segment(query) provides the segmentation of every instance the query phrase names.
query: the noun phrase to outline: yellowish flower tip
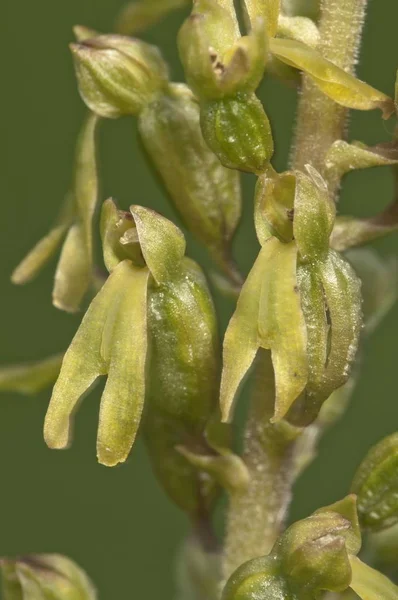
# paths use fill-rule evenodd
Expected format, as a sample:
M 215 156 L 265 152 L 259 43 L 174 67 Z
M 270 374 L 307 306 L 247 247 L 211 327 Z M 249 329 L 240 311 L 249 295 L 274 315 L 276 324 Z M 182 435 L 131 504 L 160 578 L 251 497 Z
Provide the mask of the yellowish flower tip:
M 78 42 L 82 42 L 86 40 L 97 36 L 101 34 L 98 32 L 85 26 L 79 25 L 75 25 L 73 28 L 73 32 L 75 37 Z

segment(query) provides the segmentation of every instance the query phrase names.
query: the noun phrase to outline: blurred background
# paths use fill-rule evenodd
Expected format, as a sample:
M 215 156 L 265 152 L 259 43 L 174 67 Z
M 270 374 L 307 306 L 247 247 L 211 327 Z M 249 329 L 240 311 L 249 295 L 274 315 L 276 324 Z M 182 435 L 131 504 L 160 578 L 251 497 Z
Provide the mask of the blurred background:
M 50 393 L 46 392 L 32 398 L 3 393 L 0 398 L 0 555 L 36 552 L 59 552 L 70 556 L 85 568 L 99 587 L 101 600 L 129 598 L 173 598 L 173 559 L 187 526 L 185 518 L 171 505 L 155 482 L 139 442 L 126 465 L 111 470 L 98 465 L 94 456 L 99 394 L 98 388 L 86 399 L 77 415 L 74 444 L 66 453 L 47 450 L 42 438 L 42 424 Z M 9 279 L 12 269 L 53 222 L 70 181 L 75 139 L 85 111 L 77 92 L 68 44 L 72 39 L 72 26 L 80 23 L 104 32 L 110 31 L 123 0 L 84 0 L 20 2 L 4 0 L 5 20 L 6 83 L 3 87 L 2 136 L 7 155 L 3 158 L 0 281 L 1 291 L 0 332 L 0 360 L 2 364 L 41 358 L 66 349 L 81 318 L 64 314 L 50 305 L 54 263 L 26 288 L 12 286 Z M 367 449 L 381 437 L 397 429 L 398 415 L 396 373 L 398 310 L 396 305 L 363 347 L 362 374 L 351 405 L 343 420 L 322 440 L 319 456 L 297 484 L 291 518 L 298 518 L 346 494 L 355 469 Z M 111 195 L 126 209 L 132 202 L 152 207 L 179 222 L 146 165 L 138 145 L 134 120 L 124 119 L 103 124 L 101 135 L 102 200 Z M 389 95 L 393 94 L 397 57 L 395 42 L 398 5 L 394 0 L 371 2 L 358 75 Z M 375 169 L 350 175 L 345 182 L 340 211 L 358 215 L 369 215 L 382 209 L 392 198 L 392 181 L 388 169 Z M 279 169 L 286 167 L 296 106 L 296 91 L 272 80 L 265 82 L 260 91 L 273 125 L 277 151 L 274 165 Z M 245 214 L 236 239 L 236 252 L 241 268 L 247 273 L 258 249 L 251 218 L 254 177 L 244 177 Z M 147 40 L 160 45 L 171 66 L 175 81 L 183 77 L 175 46 L 177 32 L 184 11 L 174 14 L 144 36 Z M 393 123 L 383 123 L 377 112 L 353 114 L 350 125 L 350 137 L 371 144 L 390 139 Z M 397 254 L 398 238 L 390 237 L 374 245 L 382 255 Z M 231 302 L 217 298 L 221 327 L 225 327 L 232 310 Z M 207 266 L 205 253 L 188 237 L 190 254 Z

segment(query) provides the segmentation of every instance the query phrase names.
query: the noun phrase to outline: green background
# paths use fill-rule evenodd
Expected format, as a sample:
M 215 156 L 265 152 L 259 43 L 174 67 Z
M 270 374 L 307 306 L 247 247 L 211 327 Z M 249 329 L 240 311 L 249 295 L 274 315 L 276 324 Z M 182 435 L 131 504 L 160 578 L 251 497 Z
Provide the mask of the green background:
M 188 526 L 183 516 L 170 504 L 154 481 L 141 445 L 137 444 L 126 466 L 110 470 L 95 463 L 95 439 L 99 394 L 97 390 L 83 403 L 76 422 L 74 445 L 67 453 L 47 450 L 42 438 L 42 423 L 49 395 L 48 391 L 31 399 L 4 393 L 0 400 L 0 555 L 33 552 L 60 552 L 75 558 L 90 574 L 99 587 L 101 600 L 132 598 L 173 598 L 173 556 Z M 51 306 L 51 289 L 54 263 L 26 288 L 13 287 L 8 279 L 14 266 L 52 223 L 70 180 L 74 141 L 85 111 L 77 92 L 68 45 L 73 24 L 81 23 L 103 31 L 109 30 L 122 0 L 46 0 L 26 1 L 3 0 L 4 45 L 2 143 L 7 152 L 3 160 L 0 279 L 1 327 L 0 361 L 6 363 L 43 357 L 66 348 L 80 320 L 62 313 Z M 361 379 L 346 417 L 322 441 L 319 457 L 297 484 L 292 516 L 304 516 L 320 505 L 334 501 L 347 491 L 354 469 L 367 448 L 385 434 L 397 429 L 396 362 L 398 311 L 396 306 L 365 345 Z M 102 198 L 113 195 L 124 208 L 133 202 L 158 208 L 167 216 L 175 217 L 142 157 L 137 142 L 135 124 L 129 120 L 104 123 L 101 136 Z M 395 0 L 371 1 L 359 76 L 391 95 L 397 66 L 396 29 L 398 6 Z M 348 176 L 341 202 L 341 210 L 365 216 L 382 208 L 391 198 L 392 184 L 388 170 L 378 169 Z M 275 82 L 266 82 L 261 92 L 273 125 L 277 148 L 275 165 L 280 169 L 286 165 L 295 111 L 296 92 Z M 258 250 L 250 217 L 253 177 L 245 177 L 245 216 L 237 237 L 240 266 L 247 272 Z M 379 114 L 354 114 L 350 126 L 352 137 L 370 143 L 388 139 L 394 125 L 382 122 Z M 176 34 L 182 13 L 172 16 L 146 36 L 160 45 L 171 63 L 175 80 L 182 77 L 175 47 Z M 376 244 L 382 254 L 396 253 L 397 242 L 390 238 Z M 223 326 L 233 309 L 229 302 L 218 302 Z M 189 239 L 191 254 L 203 260 L 205 254 Z

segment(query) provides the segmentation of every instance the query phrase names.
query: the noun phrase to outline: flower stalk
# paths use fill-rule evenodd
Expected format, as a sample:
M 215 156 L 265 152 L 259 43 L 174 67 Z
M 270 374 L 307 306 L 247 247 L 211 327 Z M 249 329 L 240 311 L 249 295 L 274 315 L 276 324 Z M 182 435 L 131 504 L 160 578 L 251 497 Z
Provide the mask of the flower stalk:
M 306 164 L 310 164 L 323 175 L 326 154 L 334 141 L 344 138 L 348 115 L 348 110 L 324 95 L 309 77 L 304 74 L 302 90 L 299 103 L 295 144 L 292 155 L 292 164 L 299 169 L 303 169 Z M 318 49 L 324 58 L 329 60 L 348 73 L 354 74 L 364 25 L 367 0 L 322 0 L 321 7 L 321 14 L 319 26 L 320 38 Z M 340 183 L 339 179 L 336 175 L 329 182 L 330 195 L 334 195 L 337 191 Z

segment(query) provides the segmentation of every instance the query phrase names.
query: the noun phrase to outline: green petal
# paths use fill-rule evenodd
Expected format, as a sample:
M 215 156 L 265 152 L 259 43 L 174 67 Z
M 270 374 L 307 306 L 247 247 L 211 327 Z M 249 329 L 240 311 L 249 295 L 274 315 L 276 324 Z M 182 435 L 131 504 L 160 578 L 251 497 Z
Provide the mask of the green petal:
M 277 58 L 290 65 L 305 72 L 324 93 L 336 102 L 346 107 L 361 110 L 382 109 L 384 118 L 389 118 L 394 111 L 394 103 L 388 96 L 356 78 L 326 59 L 317 51 L 297 41 L 277 38 L 270 41 L 271 51 Z
M 48 262 L 57 250 L 74 218 L 74 203 L 72 195 L 69 194 L 65 199 L 61 212 L 54 226 L 47 235 L 40 240 L 16 268 L 12 274 L 11 279 L 14 284 L 24 284 L 34 279 L 41 270 Z
M 147 268 L 139 269 L 130 264 L 124 269 L 122 289 L 118 291 L 122 295 L 113 321 L 107 334 L 110 338 L 108 378 L 101 401 L 97 442 L 97 454 L 99 462 L 107 466 L 113 466 L 127 459 L 136 436 L 141 417 L 145 394 L 145 371 L 147 348 L 147 288 L 149 273 Z
M 350 560 L 352 571 L 352 580 L 350 586 L 355 593 L 363 600 L 398 600 L 398 587 L 392 583 L 389 579 L 379 572 L 373 569 L 354 556 L 350 556 Z
M 84 124 L 78 139 L 75 158 L 74 189 L 73 195 L 77 219 L 76 223 L 71 227 L 65 241 L 55 275 L 55 282 L 53 290 L 53 303 L 57 308 L 70 312 L 76 312 L 91 282 L 92 264 L 92 222 L 98 195 L 98 187 L 95 140 L 96 127 L 99 119 L 90 113 Z
M 306 327 L 300 301 L 300 296 L 297 284 L 297 248 L 294 242 L 287 244 L 279 242 L 276 238 L 271 238 L 265 245 L 262 250 L 266 267 L 262 274 L 262 284 L 258 326 L 259 332 L 260 344 L 263 348 L 271 350 L 275 374 L 276 395 L 274 421 L 279 420 L 284 417 L 305 386 L 308 378 L 307 339 Z
M 58 354 L 48 358 L 35 362 L 7 366 L 0 368 L 0 391 L 7 391 L 16 392 L 24 394 L 34 394 L 46 388 L 55 382 L 58 376 L 61 366 L 63 358 L 63 354 Z
M 52 448 L 64 448 L 68 446 L 71 436 L 71 421 L 80 399 L 100 375 L 106 375 L 108 368 L 101 354 L 101 349 L 104 325 L 108 314 L 123 288 L 125 275 L 130 269 L 130 261 L 125 261 L 116 268 L 99 292 L 90 305 L 72 342 L 64 358 L 59 376 L 54 388 L 52 396 L 45 419 L 44 435 L 47 445 Z
M 275 36 L 278 28 L 278 20 L 281 8 L 281 0 L 244 0 L 244 7 L 248 16 L 251 25 L 260 17 L 264 18 L 268 37 L 271 38 Z
M 63 246 L 59 262 L 57 266 L 53 291 L 53 304 L 58 308 L 72 313 L 78 311 L 82 300 L 89 287 L 91 276 L 91 258 L 88 256 L 85 241 L 83 228 L 80 223 L 77 223 L 70 228 Z
M 166 282 L 173 278 L 179 270 L 181 261 L 184 256 L 186 245 L 184 236 L 178 227 L 169 220 L 150 209 L 135 205 L 130 207 L 135 223 L 141 248 L 146 264 L 155 280 L 158 283 Z
M 88 261 L 92 261 L 92 222 L 98 198 L 98 182 L 96 152 L 96 132 L 99 119 L 96 115 L 90 113 L 87 118 L 84 124 L 78 140 L 76 152 L 75 169 L 74 192 L 78 216 L 82 226 Z
M 232 418 L 233 404 L 238 388 L 252 363 L 260 346 L 258 332 L 258 320 L 261 289 L 268 260 L 267 243 L 257 258 L 243 286 L 238 300 L 236 309 L 230 321 L 224 338 L 223 351 L 223 366 L 220 396 L 220 404 L 223 422 Z

